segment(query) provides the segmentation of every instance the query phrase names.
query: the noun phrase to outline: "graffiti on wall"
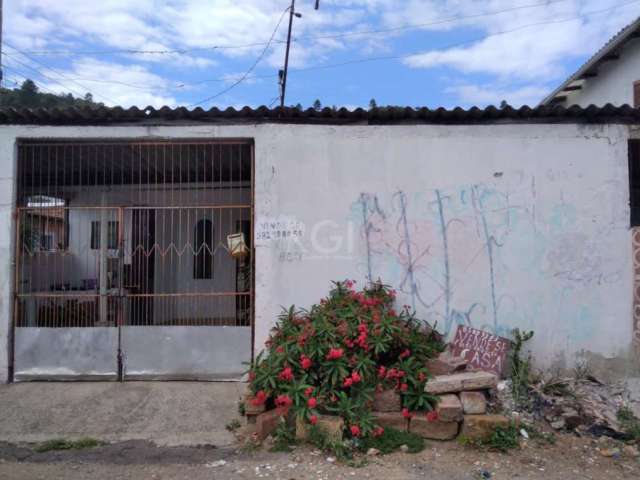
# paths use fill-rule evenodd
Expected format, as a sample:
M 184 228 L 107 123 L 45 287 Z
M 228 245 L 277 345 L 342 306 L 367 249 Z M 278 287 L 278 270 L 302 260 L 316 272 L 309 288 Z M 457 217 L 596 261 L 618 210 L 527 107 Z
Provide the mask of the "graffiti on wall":
M 615 282 L 621 278 L 616 262 L 607 262 L 607 252 L 600 242 L 615 226 L 606 224 L 594 235 L 581 234 L 576 207 L 560 197 L 551 206 L 545 198 L 545 216 L 537 210 L 535 179 L 521 175 L 511 184 L 501 178 L 494 183 L 408 192 L 400 189 L 391 193 L 363 192 L 352 205 L 351 220 L 359 223 L 362 248 L 361 271 L 370 280 L 381 279 L 393 285 L 411 307 L 446 335 L 458 325 L 470 326 L 506 336 L 514 326 L 532 327 L 543 305 L 555 304 L 562 315 L 580 322 L 583 329 L 601 313 L 597 298 L 587 306 L 573 304 L 570 299 L 572 290 L 596 283 Z M 556 282 L 557 288 L 538 288 L 549 281 Z M 512 278 L 519 278 L 518 288 L 512 285 Z

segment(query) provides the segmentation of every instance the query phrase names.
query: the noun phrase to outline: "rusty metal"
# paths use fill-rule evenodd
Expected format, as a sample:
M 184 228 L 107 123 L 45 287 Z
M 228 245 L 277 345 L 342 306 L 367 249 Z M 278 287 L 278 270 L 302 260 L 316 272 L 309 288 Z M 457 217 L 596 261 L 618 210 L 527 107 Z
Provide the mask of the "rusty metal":
M 198 141 L 65 141 L 21 142 L 18 147 L 18 192 L 16 215 L 15 326 L 20 327 L 104 327 L 170 325 L 191 326 L 253 326 L 254 255 L 252 244 L 247 258 L 233 259 L 226 245 L 226 235 L 242 232 L 250 244 L 253 234 L 254 162 L 252 142 L 246 140 Z M 206 234 L 198 245 L 195 232 L 198 228 Z

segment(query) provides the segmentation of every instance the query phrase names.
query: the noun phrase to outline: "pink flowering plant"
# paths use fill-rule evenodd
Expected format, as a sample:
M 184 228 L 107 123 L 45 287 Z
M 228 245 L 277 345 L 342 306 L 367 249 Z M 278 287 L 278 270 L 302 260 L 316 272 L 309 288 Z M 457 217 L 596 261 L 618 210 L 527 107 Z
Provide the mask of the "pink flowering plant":
M 284 311 L 266 343 L 266 349 L 257 356 L 250 369 L 249 376 L 255 404 L 270 407 L 290 406 L 297 416 L 314 425 L 322 414 L 338 415 L 344 419 L 346 436 L 357 438 L 382 435 L 383 429 L 375 423 L 371 408 L 375 391 L 395 389 L 400 394 L 405 413 L 432 412 L 437 399 L 424 391 L 429 375 L 425 365 L 428 359 L 437 355 L 444 347 L 438 334 L 418 319 L 408 306 L 395 310 L 395 292 L 378 281 L 358 291 L 353 280 L 342 282 L 335 282 L 329 296 L 307 310 L 297 310 L 293 307 Z

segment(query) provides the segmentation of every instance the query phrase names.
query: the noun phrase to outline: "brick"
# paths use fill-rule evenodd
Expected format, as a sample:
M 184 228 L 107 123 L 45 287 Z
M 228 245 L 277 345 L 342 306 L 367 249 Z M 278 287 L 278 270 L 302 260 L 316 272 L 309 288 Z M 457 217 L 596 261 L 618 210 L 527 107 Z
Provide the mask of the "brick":
M 487 402 L 485 393 L 480 391 L 469 391 L 465 392 L 460 392 L 460 400 L 465 414 L 485 414 L 487 409 Z
M 281 418 L 285 418 L 285 421 L 289 413 L 290 407 L 279 407 L 260 414 L 256 417 L 256 436 L 261 442 L 274 432 L 278 426 Z
M 500 415 L 465 415 L 461 431 L 461 435 L 466 438 L 473 440 L 481 440 L 486 438 L 492 434 L 497 426 L 504 428 L 509 427 L 510 421 L 506 416 Z
M 374 412 L 374 423 L 384 428 L 394 428 L 398 430 L 404 431 L 408 431 L 408 419 L 404 418 L 401 413 L 397 412 Z
M 253 405 L 252 401 L 256 398 L 251 394 L 247 394 L 244 401 L 245 415 L 249 416 L 254 415 L 258 415 L 265 411 L 265 404 L 259 405 Z
M 452 440 L 458 435 L 459 427 L 459 422 L 455 421 L 445 421 L 441 420 L 431 421 L 427 420 L 426 415 L 418 414 L 412 418 L 409 425 L 409 432 L 422 436 L 424 438 L 434 440 Z
M 427 360 L 426 367 L 430 374 L 436 376 L 443 375 L 447 375 L 464 370 L 467 365 L 467 360 L 462 357 L 457 357 L 451 356 L 451 354 L 447 352 L 443 352 L 438 357 Z
M 441 421 L 448 422 L 458 422 L 463 420 L 463 408 L 458 395 L 452 394 L 441 395 L 436 410 Z
M 394 390 L 383 390 L 385 391 L 375 393 L 374 397 L 373 410 L 377 412 L 399 412 L 402 410 L 401 399 L 400 395 Z
M 429 380 L 426 385 L 425 391 L 432 394 L 457 393 L 463 391 L 478 390 L 495 388 L 498 380 L 496 375 L 492 373 L 479 371 L 477 372 L 465 372 L 448 375 L 437 376 Z
M 317 425 L 331 440 L 338 441 L 342 441 L 344 426 L 344 421 L 341 417 L 326 415 L 319 415 Z M 296 417 L 296 439 L 306 441 L 308 437 L 308 429 L 309 425 L 308 422 L 300 417 Z

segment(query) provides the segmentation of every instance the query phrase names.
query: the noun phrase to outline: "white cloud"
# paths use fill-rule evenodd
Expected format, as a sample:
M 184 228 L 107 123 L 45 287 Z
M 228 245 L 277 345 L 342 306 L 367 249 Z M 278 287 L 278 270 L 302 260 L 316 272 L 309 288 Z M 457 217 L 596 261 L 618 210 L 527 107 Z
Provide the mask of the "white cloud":
M 145 107 L 150 105 L 157 108 L 166 105 L 175 107 L 178 103 L 169 90 L 171 86 L 166 80 L 159 76 L 150 72 L 145 67 L 134 65 L 126 65 L 99 61 L 87 58 L 83 58 L 73 63 L 72 68 L 59 75 L 51 75 L 58 83 L 46 79 L 40 82 L 45 88 L 62 93 L 66 93 L 71 89 L 78 94 L 92 93 L 95 101 L 99 101 L 111 106 L 118 105 L 125 107 L 134 106 Z M 104 80 L 117 79 L 118 83 L 105 83 Z
M 484 85 L 462 84 L 456 86 L 448 87 L 445 92 L 455 94 L 460 104 L 466 107 L 476 106 L 483 107 L 489 105 L 498 105 L 504 100 L 510 105 L 514 107 L 519 107 L 523 105 L 536 106 L 542 97 L 548 93 L 549 89 L 544 86 L 532 85 L 516 88 L 503 87 L 499 85 Z

